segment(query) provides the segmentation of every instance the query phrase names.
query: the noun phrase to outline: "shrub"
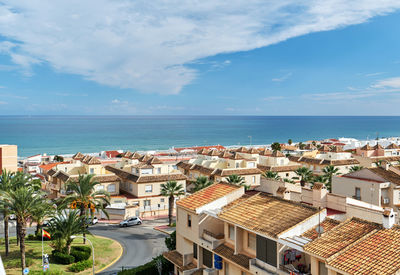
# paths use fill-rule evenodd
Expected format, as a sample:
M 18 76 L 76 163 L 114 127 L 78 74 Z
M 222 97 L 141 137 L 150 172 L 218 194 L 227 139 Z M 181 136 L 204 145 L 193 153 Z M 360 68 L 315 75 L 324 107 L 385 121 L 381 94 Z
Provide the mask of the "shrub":
M 63 252 L 53 251 L 51 258 L 51 260 L 55 262 L 55 263 L 67 265 L 75 262 L 75 260 L 74 256 L 62 253 Z
M 71 251 L 74 250 L 81 251 L 91 254 L 92 250 L 91 247 L 87 246 L 73 246 L 71 247 Z
M 83 261 L 88 260 L 90 256 L 90 253 L 85 252 L 83 251 L 75 250 L 71 249 L 70 255 L 72 255 L 75 259 L 75 263 Z
M 4 266 L 5 269 L 20 268 L 21 266 L 21 260 L 20 258 L 16 258 L 18 259 L 8 260 L 3 262 Z M 26 258 L 25 260 L 26 266 L 31 266 L 33 264 L 33 260 L 30 258 Z
M 29 234 L 27 237 L 28 240 L 36 240 L 36 236 L 32 234 Z
M 38 271 L 38 270 L 33 271 L 33 270 L 28 273 L 31 275 L 63 275 L 64 273 L 63 271 L 57 270 L 49 270 L 45 272 L 41 270 Z
M 92 261 L 90 260 L 84 260 L 86 261 L 82 261 L 75 263 L 68 267 L 69 271 L 77 273 L 89 268 L 92 267 Z
M 170 234 L 170 235 L 165 238 L 165 242 L 166 246 L 167 247 L 169 251 L 177 249 L 176 248 L 176 231 L 174 231 L 174 232 Z
M 126 270 L 125 270 L 118 272 L 118 275 L 149 275 L 158 274 L 157 264 L 157 260 L 161 260 L 162 264 L 162 274 L 169 275 L 171 270 L 172 272 L 174 267 L 172 263 L 171 263 L 167 260 L 161 255 L 159 256 L 153 259 L 153 260 L 145 264 L 132 269 Z

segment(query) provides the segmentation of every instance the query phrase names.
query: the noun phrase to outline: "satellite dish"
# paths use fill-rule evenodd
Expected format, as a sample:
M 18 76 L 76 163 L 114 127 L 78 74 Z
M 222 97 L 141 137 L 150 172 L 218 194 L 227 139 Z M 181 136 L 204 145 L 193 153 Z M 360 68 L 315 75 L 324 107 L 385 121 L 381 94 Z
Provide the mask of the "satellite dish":
M 324 230 L 322 226 L 320 225 L 318 225 L 315 230 L 316 230 L 317 233 L 320 234 L 324 233 Z

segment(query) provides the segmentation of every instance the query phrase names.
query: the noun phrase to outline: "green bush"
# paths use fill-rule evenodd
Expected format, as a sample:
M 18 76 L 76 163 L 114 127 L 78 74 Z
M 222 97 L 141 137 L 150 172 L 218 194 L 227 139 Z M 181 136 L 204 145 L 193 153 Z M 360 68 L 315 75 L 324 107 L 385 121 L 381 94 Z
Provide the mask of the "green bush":
M 170 234 L 170 235 L 165 238 L 165 242 L 166 246 L 167 247 L 169 251 L 177 249 L 176 248 L 176 231 L 174 231 L 174 232 Z
M 86 252 L 86 253 L 91 254 L 92 250 L 91 247 L 87 246 L 72 246 L 71 249 L 71 251 L 74 250 Z
M 75 250 L 71 249 L 70 255 L 72 255 L 75 259 L 75 263 L 87 260 L 90 258 L 90 253 L 85 252 L 83 251 Z
M 28 240 L 36 240 L 36 236 L 32 234 L 29 234 L 27 237 Z
M 82 261 L 75 263 L 68 267 L 69 271 L 77 273 L 89 268 L 92 267 L 92 261 L 90 260 L 84 260 L 86 261 Z
M 67 265 L 75 262 L 75 260 L 74 256 L 62 253 L 63 252 L 53 251 L 52 255 L 51 256 L 51 260 L 56 263 L 61 264 Z
M 20 258 L 16 258 L 18 259 L 8 260 L 3 262 L 4 266 L 5 269 L 20 268 L 21 266 L 21 260 Z M 25 260 L 26 266 L 31 266 L 33 264 L 33 260 L 30 258 L 26 258 Z
M 118 275 L 149 275 L 158 274 L 157 264 L 157 260 L 161 259 L 162 265 L 162 274 L 165 275 L 169 275 L 171 270 L 172 272 L 174 267 L 175 266 L 167 260 L 161 255 L 159 256 L 153 259 L 153 260 L 145 264 L 132 269 L 125 270 L 118 272 Z

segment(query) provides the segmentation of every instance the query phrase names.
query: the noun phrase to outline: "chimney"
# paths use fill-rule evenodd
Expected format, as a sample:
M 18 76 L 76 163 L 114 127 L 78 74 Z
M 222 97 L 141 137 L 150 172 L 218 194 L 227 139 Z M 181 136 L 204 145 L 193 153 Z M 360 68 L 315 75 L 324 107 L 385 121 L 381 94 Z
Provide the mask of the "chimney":
M 386 161 L 382 161 L 382 166 L 385 170 L 389 170 L 390 166 L 391 166 L 390 162 Z
M 395 216 L 392 208 L 385 208 L 383 214 L 383 224 L 384 228 L 389 229 L 395 224 Z
M 326 187 L 323 183 L 315 182 L 312 189 L 313 202 L 313 206 L 316 207 L 322 207 L 322 208 L 326 207 L 326 203 L 328 191 Z
M 282 198 L 286 200 L 290 200 L 290 190 L 289 190 L 285 187 L 279 187 L 276 192 L 276 196 Z

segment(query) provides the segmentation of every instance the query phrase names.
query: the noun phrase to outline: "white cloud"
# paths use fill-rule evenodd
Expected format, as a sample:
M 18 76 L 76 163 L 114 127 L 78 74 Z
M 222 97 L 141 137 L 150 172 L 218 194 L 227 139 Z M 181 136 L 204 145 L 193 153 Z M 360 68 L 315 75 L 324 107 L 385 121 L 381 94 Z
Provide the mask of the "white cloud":
M 86 1 L 70 0 L 53 1 L 49 0 L 3 0 L 0 6 L 0 35 L 7 39 L 0 43 L 0 51 L 8 53 L 13 62 L 24 68 L 26 74 L 33 65 L 42 63 L 50 65 L 58 71 L 80 75 L 87 79 L 106 85 L 164 94 L 176 94 L 197 77 L 197 72 L 187 65 L 197 60 L 219 54 L 255 49 L 283 41 L 290 38 L 314 32 L 330 30 L 346 26 L 365 22 L 372 17 L 389 13 L 400 7 L 400 2 L 396 0 L 373 1 L 369 0 L 285 0 L 277 1 L 273 0 L 223 1 L 207 0 L 195 2 L 170 0 L 139 1 L 114 0 L 90 0 Z
M 264 101 L 273 101 L 278 100 L 285 99 L 285 97 L 281 96 L 271 96 L 263 98 Z
M 1 101 L 0 100 L 0 105 L 4 105 L 8 103 L 7 102 Z
M 288 73 L 278 78 L 273 78 L 272 81 L 275 82 L 282 82 L 288 79 L 292 74 L 291 72 Z
M 378 81 L 377 83 L 372 86 L 375 88 L 389 88 L 400 89 L 400 77 L 392 77 L 394 78 L 389 78 Z

